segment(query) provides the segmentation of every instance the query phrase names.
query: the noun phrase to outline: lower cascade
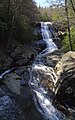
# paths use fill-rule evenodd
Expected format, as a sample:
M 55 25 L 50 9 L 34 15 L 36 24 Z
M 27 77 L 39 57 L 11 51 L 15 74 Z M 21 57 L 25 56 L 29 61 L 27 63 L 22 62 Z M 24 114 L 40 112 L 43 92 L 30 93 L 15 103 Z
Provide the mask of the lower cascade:
M 43 50 L 36 58 L 34 62 L 30 71 L 30 77 L 29 84 L 33 97 L 35 103 L 37 108 L 42 115 L 43 115 L 45 120 L 67 120 L 66 116 L 58 110 L 52 105 L 52 102 L 54 94 L 55 88 L 57 81 L 57 77 L 52 67 L 46 66 L 45 64 L 45 60 L 44 62 L 43 57 L 55 51 L 56 50 L 58 50 L 57 46 L 56 46 L 51 37 L 51 34 L 49 29 L 48 28 L 48 24 L 52 24 L 49 22 L 42 22 L 40 23 L 41 25 L 41 33 L 43 38 L 43 41 L 47 42 L 46 43 L 46 49 Z

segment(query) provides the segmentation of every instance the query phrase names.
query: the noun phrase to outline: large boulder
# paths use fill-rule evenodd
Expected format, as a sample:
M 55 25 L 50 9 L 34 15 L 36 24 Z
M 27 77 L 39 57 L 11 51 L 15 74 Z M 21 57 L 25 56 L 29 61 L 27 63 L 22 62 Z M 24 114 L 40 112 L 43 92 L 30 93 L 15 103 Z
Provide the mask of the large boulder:
M 57 64 L 55 68 L 56 70 L 56 72 L 58 76 L 58 80 L 56 90 L 56 95 L 54 101 L 55 105 L 60 109 L 62 109 L 66 114 L 66 111 L 70 113 L 70 116 L 71 114 L 73 118 L 74 117 L 75 107 L 75 52 L 74 52 L 71 51 L 63 55 L 61 59 Z
M 62 57 L 60 61 L 59 61 L 55 67 L 55 68 L 57 75 L 61 75 L 61 73 L 63 73 L 68 70 L 74 68 L 75 68 L 75 52 L 71 51 L 67 52 L 66 54 L 62 55 Z
M 35 105 L 31 94 L 30 89 L 28 85 L 29 78 L 29 74 L 28 69 L 24 66 L 22 66 L 20 67 L 14 71 L 13 70 L 10 74 L 10 72 L 4 76 L 3 80 L 2 78 L 2 83 L 0 85 L 0 97 L 3 98 L 1 97 L 6 98 L 3 96 L 8 96 L 6 97 L 10 99 L 10 101 L 15 101 L 15 104 L 14 106 L 16 107 L 17 111 L 20 111 L 20 113 L 20 117 L 22 115 L 21 112 L 22 111 L 23 112 L 25 116 L 24 116 L 26 120 L 42 120 L 43 118 L 42 116 L 38 111 Z M 13 102 L 9 107 L 9 111 L 7 108 L 6 114 L 4 110 L 4 112 L 5 113 L 0 115 L 3 117 L 1 117 L 2 119 L 0 120 L 16 120 L 16 119 L 17 118 L 17 120 L 22 120 L 23 120 L 23 118 L 21 119 L 19 116 L 17 117 L 16 118 L 17 114 L 19 114 L 19 113 L 16 112 L 15 108 L 12 109 L 14 109 L 14 113 L 13 111 L 11 111 L 12 104 L 14 104 Z M 21 110 L 17 107 L 17 103 L 21 108 Z M 9 112 L 8 116 L 7 117 L 7 112 Z M 11 117 L 13 118 L 10 118 L 10 114 L 12 114 Z M 0 103 L 0 107 L 1 109 L 1 105 Z M 2 116 L 4 115 L 5 117 Z M 18 119 L 18 118 L 18 117 L 20 118 Z M 1 112 L 2 113 L 3 111 Z
M 29 59 L 31 59 L 32 56 L 33 56 L 33 59 L 31 61 L 34 59 L 34 57 L 36 56 L 36 52 L 33 47 L 30 46 L 27 46 L 27 45 L 18 45 L 14 50 L 13 52 L 12 51 L 10 55 L 13 58 L 13 62 L 15 62 L 15 65 L 21 66 L 21 65 L 26 65 L 28 61 L 29 61 L 30 64 L 30 62 Z M 34 55 L 34 56 L 33 55 Z M 13 63 L 14 64 L 14 63 Z M 12 64 L 11 65 L 12 65 Z
M 32 62 L 36 55 L 36 52 L 33 46 L 23 44 L 16 42 L 17 43 L 13 42 L 11 43 L 13 44 L 8 43 L 10 44 L 7 49 L 6 49 L 2 47 L 0 51 L 0 74 L 7 69 L 14 67 L 16 67 L 25 65 L 32 64 Z
M 32 78 L 32 83 L 34 83 L 36 79 L 37 82 L 35 83 L 38 85 L 36 85 L 38 89 L 39 84 L 42 85 L 51 91 L 54 91 L 55 85 L 57 81 L 57 78 L 54 71 L 52 67 L 50 67 L 40 64 L 35 64 L 33 68 L 32 67 L 32 71 L 31 71 L 33 75 Z
M 14 72 L 12 73 L 7 74 L 4 78 L 4 82 L 11 91 L 15 94 L 19 95 L 20 93 L 20 80 L 22 79 L 19 75 Z

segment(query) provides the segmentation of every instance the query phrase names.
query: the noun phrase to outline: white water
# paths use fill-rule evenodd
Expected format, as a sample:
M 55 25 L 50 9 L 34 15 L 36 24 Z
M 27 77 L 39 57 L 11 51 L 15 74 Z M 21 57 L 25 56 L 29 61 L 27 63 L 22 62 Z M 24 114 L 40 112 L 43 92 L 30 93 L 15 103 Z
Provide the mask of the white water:
M 0 79 L 1 79 L 6 75 L 11 72 L 13 72 L 11 71 L 15 69 L 16 68 L 13 68 L 9 69 L 5 71 L 0 75 Z
M 40 53 L 41 57 L 46 55 L 56 50 L 58 50 L 57 46 L 55 44 L 52 39 L 52 35 L 51 32 L 50 32 L 47 24 L 52 24 L 49 22 L 44 22 L 46 23 L 42 22 L 41 25 L 41 31 L 43 39 L 46 43 L 46 49 L 44 50 Z
M 59 111 L 52 105 L 52 97 L 50 96 L 48 96 L 48 91 L 47 87 L 46 87 L 42 84 L 41 79 L 42 77 L 40 76 L 45 76 L 44 79 L 44 83 L 48 78 L 48 80 L 51 84 L 52 85 L 54 86 L 49 89 L 53 92 L 54 91 L 54 87 L 57 81 L 57 77 L 53 69 L 53 68 L 46 66 L 45 67 L 43 60 L 42 62 L 42 57 L 56 50 L 58 50 L 57 46 L 56 46 L 51 38 L 51 34 L 48 28 L 48 25 L 46 24 L 52 24 L 48 22 L 43 23 L 45 22 L 41 22 L 41 31 L 43 39 L 46 43 L 46 49 L 41 52 L 37 57 L 32 66 L 32 69 L 30 71 L 30 78 L 29 83 L 33 97 L 35 103 L 37 108 L 42 115 L 43 115 L 45 120 L 66 120 L 67 118 Z

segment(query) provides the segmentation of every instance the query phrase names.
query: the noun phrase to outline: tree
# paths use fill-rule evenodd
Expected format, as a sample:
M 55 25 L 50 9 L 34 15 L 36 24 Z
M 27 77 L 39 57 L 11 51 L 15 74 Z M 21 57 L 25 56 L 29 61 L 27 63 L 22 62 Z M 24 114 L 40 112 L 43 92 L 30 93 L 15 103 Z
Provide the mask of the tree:
M 50 8 L 44 8 L 39 6 L 39 11 L 41 15 L 40 20 L 41 21 L 52 21 L 52 18 Z
M 72 45 L 71 38 L 70 27 L 69 18 L 68 11 L 67 0 L 65 0 L 65 10 L 67 23 L 68 31 L 68 35 L 70 46 L 70 50 L 72 50 Z
M 29 39 L 33 39 L 31 38 L 32 34 L 32 27 L 36 21 L 39 21 L 39 16 L 40 14 L 36 5 L 32 0 L 1 0 L 0 3 L 0 34 L 1 32 L 0 36 L 0 40 L 1 44 L 3 41 L 6 46 L 5 42 L 6 42 L 8 46 L 8 43 L 10 43 L 12 39 L 18 40 L 21 41 L 27 41 Z M 30 33 L 30 38 L 29 36 Z
M 70 0 L 74 13 L 75 12 L 75 8 L 72 0 Z
M 46 0 L 49 4 L 51 6 L 62 6 L 64 4 L 64 0 Z
M 69 47 L 70 49 L 68 50 L 73 50 L 73 41 L 71 35 L 72 37 L 71 33 L 72 35 L 72 32 L 70 32 L 71 27 L 74 27 L 75 25 L 75 0 L 56 0 L 58 1 L 52 0 L 46 0 L 50 3 L 52 14 L 52 19 L 54 23 L 59 24 L 56 26 L 60 26 L 58 27 L 59 29 L 62 28 L 62 31 L 64 28 L 65 31 L 68 30 L 68 37 L 65 37 L 68 39 L 69 43 Z M 61 25 L 62 27 L 60 27 Z

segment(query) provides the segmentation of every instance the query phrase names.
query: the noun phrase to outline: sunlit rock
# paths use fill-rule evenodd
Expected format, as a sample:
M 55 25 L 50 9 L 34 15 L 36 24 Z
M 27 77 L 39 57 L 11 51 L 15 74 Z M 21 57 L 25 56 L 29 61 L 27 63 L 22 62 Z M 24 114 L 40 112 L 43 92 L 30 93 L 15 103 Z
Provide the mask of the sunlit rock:
M 43 85 L 49 89 L 53 91 L 54 91 L 54 85 L 56 84 L 57 80 L 57 78 L 54 72 L 53 68 L 43 65 L 39 64 L 38 64 L 34 65 L 34 66 L 32 70 L 33 77 L 32 75 L 32 77 L 33 81 L 31 82 L 36 82 L 37 84 L 37 88 L 39 84 L 39 83 Z
M 57 50 L 47 55 L 45 58 L 48 65 L 49 66 L 55 68 L 55 67 L 60 60 L 63 54 L 63 52 L 59 50 Z
M 63 55 L 61 59 L 58 63 L 55 68 L 56 70 L 56 72 L 59 77 L 58 77 L 59 79 L 57 83 L 57 90 L 54 102 L 55 102 L 55 105 L 65 113 L 66 113 L 70 112 L 69 113 L 72 118 L 70 119 L 74 119 L 73 116 L 74 118 L 75 108 L 75 52 L 70 51 L 70 52 L 67 53 Z M 62 106 L 64 107 L 61 107 Z
M 75 52 L 70 51 L 70 52 L 64 54 L 61 59 L 57 64 L 55 67 L 57 75 L 62 75 L 60 74 L 70 69 L 75 67 Z

